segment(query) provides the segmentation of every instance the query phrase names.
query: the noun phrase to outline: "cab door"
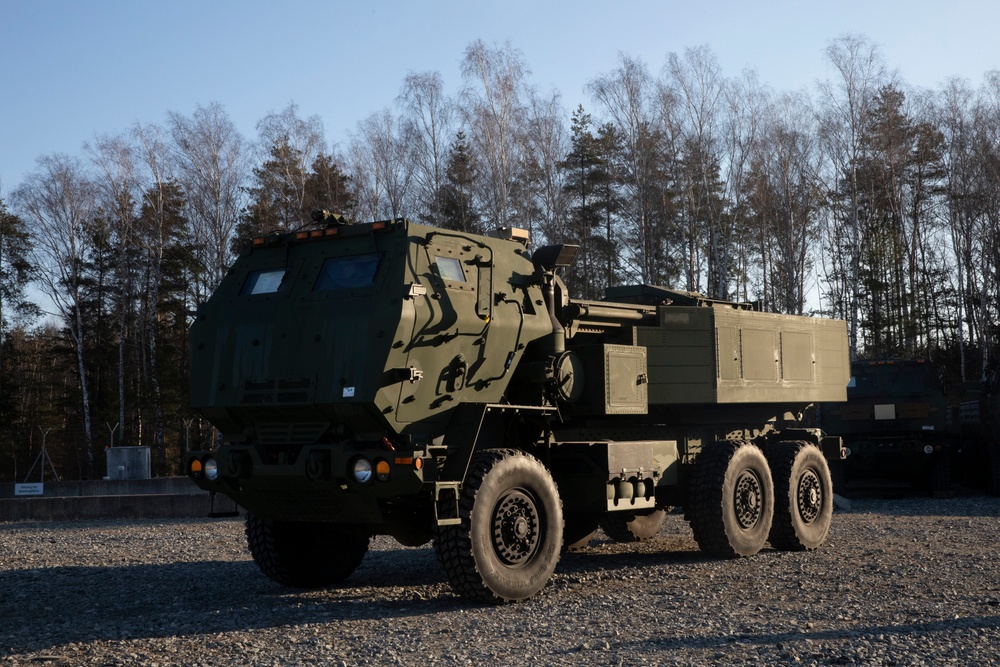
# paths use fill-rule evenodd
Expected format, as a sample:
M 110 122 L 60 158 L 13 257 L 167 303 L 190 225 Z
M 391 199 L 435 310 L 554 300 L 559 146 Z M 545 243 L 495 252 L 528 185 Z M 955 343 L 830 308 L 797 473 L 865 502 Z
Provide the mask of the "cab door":
M 417 287 L 410 289 L 407 308 L 412 308 L 413 332 L 406 344 L 408 377 L 401 385 L 396 419 L 404 423 L 420 420 L 458 404 L 460 395 L 474 378 L 470 376 L 485 351 L 492 311 L 492 250 L 465 236 L 448 232 L 431 232 L 424 243 L 411 243 L 409 258 Z

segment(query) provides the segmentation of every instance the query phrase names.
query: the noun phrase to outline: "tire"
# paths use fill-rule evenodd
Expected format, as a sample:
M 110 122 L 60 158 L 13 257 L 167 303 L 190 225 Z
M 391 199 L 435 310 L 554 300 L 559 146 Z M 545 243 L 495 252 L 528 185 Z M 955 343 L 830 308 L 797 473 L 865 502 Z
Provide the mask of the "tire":
M 564 514 L 563 545 L 563 550 L 572 552 L 579 551 L 587 547 L 596 534 L 600 521 L 597 515 L 586 513 Z
M 929 461 L 928 482 L 930 496 L 934 498 L 946 498 L 951 497 L 951 477 L 952 471 L 951 460 L 950 445 L 945 445 L 941 451 L 933 455 L 933 458 Z
M 516 450 L 487 449 L 473 455 L 459 499 L 459 525 L 438 527 L 434 545 L 439 559 L 454 590 L 463 598 L 490 603 L 501 603 L 524 600 L 538 593 L 550 579 L 559 559 L 563 540 L 563 520 L 561 503 L 555 483 L 546 468 L 534 457 Z
M 788 441 L 774 443 L 768 447 L 767 457 L 772 471 L 775 496 L 774 518 L 769 536 L 770 544 L 776 549 L 786 551 L 799 551 L 814 550 L 824 543 L 829 532 L 833 514 L 833 484 L 829 466 L 819 447 L 807 442 Z
M 758 552 L 766 542 L 772 525 L 774 506 L 774 490 L 769 466 L 761 450 L 753 444 L 730 441 L 719 441 L 706 446 L 696 459 L 689 496 L 692 507 L 688 514 L 695 538 L 702 551 L 712 556 L 730 558 L 750 556 Z
M 610 513 L 602 519 L 600 526 L 608 536 L 615 541 L 624 543 L 645 541 L 655 536 L 660 531 L 666 516 L 665 510 L 655 510 L 649 513 L 640 514 L 625 512 Z
M 248 546 L 254 561 L 265 575 L 281 585 L 296 588 L 318 588 L 330 586 L 344 580 L 360 565 L 369 547 L 369 535 L 352 526 L 317 522 L 266 521 L 248 513 L 245 530 Z
M 993 496 L 1000 497 L 1000 440 L 992 440 L 987 443 L 989 463 L 989 493 Z

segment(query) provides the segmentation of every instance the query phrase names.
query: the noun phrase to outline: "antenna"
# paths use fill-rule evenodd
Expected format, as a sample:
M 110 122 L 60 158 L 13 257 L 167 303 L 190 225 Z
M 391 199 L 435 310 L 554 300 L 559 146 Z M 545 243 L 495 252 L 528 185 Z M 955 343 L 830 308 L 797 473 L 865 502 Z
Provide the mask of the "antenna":
M 40 477 L 40 482 L 44 483 L 44 477 L 45 463 L 47 460 L 57 481 L 59 477 L 51 458 L 47 453 L 46 444 L 46 437 L 51 428 L 47 429 L 38 428 L 43 435 L 41 450 L 25 477 L 25 483 L 27 483 L 35 466 L 41 462 Z

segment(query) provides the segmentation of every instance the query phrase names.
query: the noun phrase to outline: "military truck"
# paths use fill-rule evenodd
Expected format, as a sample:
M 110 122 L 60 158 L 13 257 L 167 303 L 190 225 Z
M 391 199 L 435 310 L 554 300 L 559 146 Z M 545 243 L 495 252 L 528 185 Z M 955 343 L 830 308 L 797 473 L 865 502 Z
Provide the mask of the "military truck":
M 424 226 L 401 219 L 359 224 L 321 213 L 315 228 L 255 238 L 200 309 L 191 328 L 192 404 L 221 434 L 218 448 L 187 453 L 187 472 L 201 488 L 230 497 L 246 510 L 246 535 L 251 555 L 267 577 L 292 587 L 326 587 L 347 578 L 360 565 L 373 535 L 391 535 L 405 546 L 431 541 L 456 593 L 486 603 L 521 600 L 540 592 L 552 575 L 563 549 L 585 543 L 599 527 L 617 540 L 644 540 L 658 533 L 669 507 L 682 506 L 702 551 L 725 558 L 754 555 L 769 541 L 774 549 L 811 551 L 826 541 L 832 514 L 832 490 L 827 458 L 842 456 L 842 442 L 803 425 L 802 413 L 812 402 L 844 400 L 849 376 L 844 322 L 757 312 L 750 306 L 652 286 L 620 287 L 607 302 L 571 299 L 558 272 L 573 263 L 578 248 L 559 244 L 531 250 L 525 232 L 505 228 L 488 237 Z
M 1000 496 L 1000 365 L 994 361 L 989 364 L 983 381 L 959 386 L 960 399 L 952 408 L 952 429 L 961 439 L 960 467 L 964 482 L 972 488 L 988 490 L 993 496 Z
M 951 482 L 952 458 L 956 453 L 958 440 L 949 428 L 949 400 L 931 363 L 921 358 L 858 360 L 851 363 L 852 376 L 847 390 L 847 402 L 821 406 L 819 423 L 826 433 L 841 436 L 847 451 L 847 458 L 837 466 L 843 469 L 843 489 L 864 489 L 883 492 L 901 489 L 916 490 L 938 496 L 948 495 Z

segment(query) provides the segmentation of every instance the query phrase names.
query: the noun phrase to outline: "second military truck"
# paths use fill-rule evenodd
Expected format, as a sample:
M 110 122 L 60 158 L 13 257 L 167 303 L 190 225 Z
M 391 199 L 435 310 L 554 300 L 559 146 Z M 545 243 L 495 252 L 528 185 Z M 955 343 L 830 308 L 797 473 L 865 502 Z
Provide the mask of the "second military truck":
M 843 438 L 848 457 L 840 464 L 845 488 L 876 484 L 888 488 L 896 484 L 904 484 L 939 497 L 949 494 L 952 460 L 956 449 L 957 435 L 949 430 L 949 400 L 932 364 L 922 359 L 855 360 L 851 365 L 852 373 L 847 392 L 847 402 L 821 406 L 819 424 L 825 431 Z
M 833 493 L 827 459 L 842 457 L 841 441 L 803 425 L 802 415 L 811 403 L 845 400 L 849 368 L 844 322 L 757 312 L 750 306 L 649 286 L 616 288 L 605 302 L 571 299 L 558 272 L 575 260 L 576 248 L 565 244 L 531 250 L 519 229 L 487 237 L 413 224 L 402 219 L 353 225 L 336 216 L 316 215 L 316 228 L 255 238 L 199 312 L 192 328 L 192 404 L 221 434 L 220 446 L 187 454 L 187 472 L 201 488 L 229 496 L 246 510 L 246 534 L 252 557 L 266 575 L 287 586 L 326 587 L 347 578 L 362 561 L 373 535 L 390 535 L 406 546 L 432 541 L 454 591 L 470 599 L 500 603 L 528 598 L 546 586 L 564 549 L 585 544 L 599 527 L 615 540 L 635 541 L 657 534 L 668 508 L 681 505 L 702 551 L 720 557 L 751 556 L 763 548 L 810 551 L 825 542 L 831 521 Z

